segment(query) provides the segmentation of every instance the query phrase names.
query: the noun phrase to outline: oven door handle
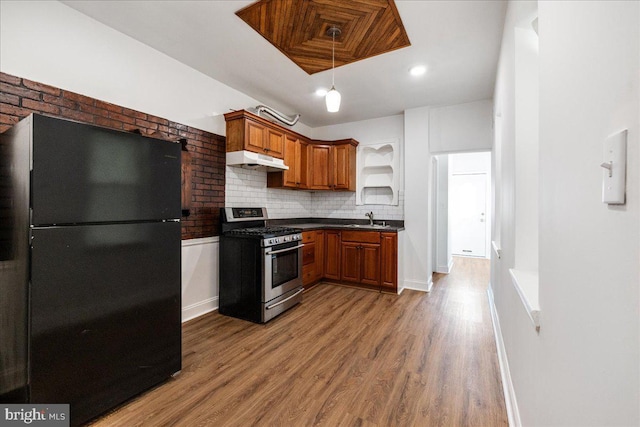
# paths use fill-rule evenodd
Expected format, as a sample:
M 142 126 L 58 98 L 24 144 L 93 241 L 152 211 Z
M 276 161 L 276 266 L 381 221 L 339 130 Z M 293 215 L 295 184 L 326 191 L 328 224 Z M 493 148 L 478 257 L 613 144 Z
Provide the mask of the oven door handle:
M 272 309 L 290 300 L 298 295 L 304 291 L 304 289 L 300 289 L 299 291 L 283 300 L 277 303 L 265 307 L 267 310 Z
M 293 247 L 279 250 L 266 252 L 267 255 L 269 255 L 281 253 L 295 250 L 303 247 L 304 245 L 305 244 L 300 244 L 300 245 Z

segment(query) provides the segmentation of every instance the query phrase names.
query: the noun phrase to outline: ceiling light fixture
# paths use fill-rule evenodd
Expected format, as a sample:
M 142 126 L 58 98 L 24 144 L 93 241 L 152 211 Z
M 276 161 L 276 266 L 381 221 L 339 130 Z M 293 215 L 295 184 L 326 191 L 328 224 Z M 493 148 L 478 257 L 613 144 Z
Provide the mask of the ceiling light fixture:
M 412 76 L 418 76 L 422 75 L 426 73 L 426 66 L 421 65 L 417 65 L 417 66 L 412 67 L 409 71 Z
M 335 36 L 341 34 L 341 30 L 336 26 L 334 25 L 327 29 L 326 35 L 332 35 L 332 85 L 331 89 L 327 93 L 325 98 L 327 110 L 329 112 L 338 112 L 340 107 L 341 97 L 340 93 L 335 89 L 334 81 L 335 69 Z

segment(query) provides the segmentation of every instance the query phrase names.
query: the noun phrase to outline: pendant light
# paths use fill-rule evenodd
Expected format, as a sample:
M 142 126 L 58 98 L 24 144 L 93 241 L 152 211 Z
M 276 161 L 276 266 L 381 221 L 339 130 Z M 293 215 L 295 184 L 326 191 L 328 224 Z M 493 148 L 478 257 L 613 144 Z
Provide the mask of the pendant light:
M 328 29 L 326 34 L 332 36 L 332 87 L 327 93 L 325 97 L 326 105 L 328 112 L 338 112 L 340 107 L 341 97 L 340 93 L 335 89 L 334 79 L 335 71 L 335 36 L 341 34 L 341 30 L 335 25 Z

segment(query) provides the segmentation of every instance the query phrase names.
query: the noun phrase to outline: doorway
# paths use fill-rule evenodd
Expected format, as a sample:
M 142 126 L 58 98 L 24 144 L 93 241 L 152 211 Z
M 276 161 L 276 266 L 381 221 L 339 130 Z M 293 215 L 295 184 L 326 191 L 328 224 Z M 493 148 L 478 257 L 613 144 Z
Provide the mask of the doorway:
M 434 220 L 433 226 L 435 231 L 433 258 L 434 271 L 440 273 L 449 273 L 453 265 L 453 255 L 483 258 L 490 258 L 491 214 L 491 152 L 475 152 L 469 153 L 434 155 L 434 174 L 435 187 L 433 204 Z
M 451 239 L 451 250 L 453 255 L 480 257 L 486 258 L 490 257 L 491 191 L 491 152 L 475 152 L 472 153 L 449 154 L 449 216 Z
M 485 257 L 486 253 L 487 230 L 486 223 L 487 199 L 486 195 L 487 183 L 487 173 L 466 173 L 464 174 L 453 174 L 450 178 L 450 195 L 449 199 L 450 207 L 452 254 L 464 256 Z

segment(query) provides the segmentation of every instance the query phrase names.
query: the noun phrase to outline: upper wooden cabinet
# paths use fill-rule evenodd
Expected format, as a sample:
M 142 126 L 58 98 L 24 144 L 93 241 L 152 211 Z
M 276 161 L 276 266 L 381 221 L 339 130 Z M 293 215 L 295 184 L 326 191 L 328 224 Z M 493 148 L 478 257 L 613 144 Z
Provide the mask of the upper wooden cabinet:
M 277 129 L 267 128 L 267 136 L 265 140 L 265 151 L 271 156 L 279 158 L 283 158 L 284 153 L 285 133 L 278 130 Z
M 331 146 L 327 145 L 319 145 L 313 144 L 309 146 L 310 171 L 309 178 L 309 189 L 314 190 L 331 190 L 332 183 L 330 178 L 331 166 Z
M 227 152 L 239 151 L 244 150 L 265 154 L 282 159 L 284 154 L 285 135 L 285 131 L 277 125 L 243 110 L 225 114 L 226 126 Z
M 337 190 L 356 191 L 356 146 L 350 142 L 353 140 L 348 140 L 332 146 L 333 189 Z
M 289 170 L 280 172 L 269 172 L 267 176 L 267 186 L 271 188 L 288 188 L 316 190 L 356 191 L 356 149 L 358 142 L 353 139 L 330 141 L 310 140 L 306 137 L 244 110 L 224 114 L 226 124 L 227 152 L 246 150 L 268 155 L 282 159 Z
M 309 160 L 310 164 L 309 185 L 309 189 L 314 190 L 332 190 L 355 191 L 356 187 L 356 151 L 357 141 L 350 139 L 344 140 L 328 142 L 312 141 L 309 147 Z
M 289 169 L 281 172 L 269 172 L 267 175 L 267 186 L 271 188 L 283 188 L 308 189 L 308 177 L 309 173 L 308 154 L 308 142 L 292 135 L 286 135 L 284 146 L 284 161 L 285 165 L 289 166 Z

